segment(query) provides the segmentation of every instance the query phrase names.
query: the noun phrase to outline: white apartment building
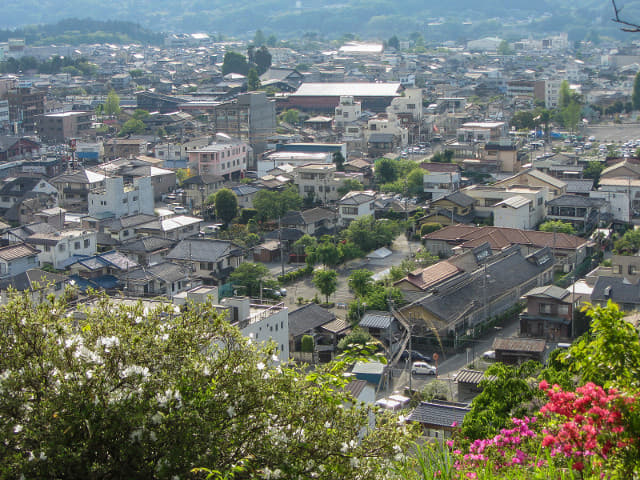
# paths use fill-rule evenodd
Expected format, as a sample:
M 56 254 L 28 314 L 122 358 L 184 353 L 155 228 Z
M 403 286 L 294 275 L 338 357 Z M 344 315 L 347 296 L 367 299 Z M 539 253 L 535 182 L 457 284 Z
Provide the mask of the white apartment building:
M 563 79 L 545 79 L 545 108 L 550 109 L 558 107 L 559 101 L 559 97 L 560 87 L 562 83 Z
M 289 360 L 289 336 L 288 309 L 283 302 L 275 305 L 261 304 L 255 299 L 250 299 L 246 297 L 228 297 L 221 300 L 221 305 L 229 308 L 229 322 L 238 327 L 243 335 L 250 338 L 254 341 L 261 343 L 272 341 L 276 344 L 280 361 L 285 362 Z
M 341 129 L 345 127 L 345 125 L 352 123 L 359 119 L 362 115 L 361 102 L 355 102 L 353 96 L 341 96 L 339 105 L 335 107 L 334 118 L 335 127 Z
M 423 178 L 424 192 L 431 195 L 431 201 L 436 200 L 459 190 L 460 186 L 461 176 L 459 172 L 429 172 L 424 174 Z
M 343 196 L 339 201 L 339 221 L 342 226 L 348 226 L 350 222 L 358 218 L 368 215 L 374 215 L 375 211 L 375 207 L 374 206 L 376 195 L 374 191 L 351 191 Z
M 418 121 L 423 117 L 422 99 L 423 101 L 422 89 L 418 88 L 408 88 L 403 92 L 403 96 L 396 97 L 391 101 L 391 105 L 387 107 L 386 111 L 390 119 L 392 118 L 397 119 L 397 115 L 412 115 L 413 120 Z
M 97 243 L 97 231 L 70 229 L 52 233 L 37 233 L 32 235 L 27 238 L 26 242 L 40 251 L 38 258 L 41 265 L 47 264 L 52 266 L 57 269 L 64 269 L 71 258 L 75 256 L 91 256 L 96 253 Z
M 154 194 L 151 177 L 146 177 L 134 178 L 132 183 L 125 183 L 123 177 L 106 177 L 103 188 L 94 189 L 88 193 L 88 209 L 89 215 L 95 218 L 119 217 L 140 214 L 154 215 Z
M 363 175 L 359 173 L 355 173 L 337 172 L 335 164 L 322 164 L 309 164 L 298 167 L 294 171 L 293 183 L 298 187 L 299 193 L 303 198 L 313 196 L 315 200 L 323 203 L 323 204 L 336 202 L 340 197 L 338 191 L 343 184 L 348 179 L 353 179 L 363 182 Z

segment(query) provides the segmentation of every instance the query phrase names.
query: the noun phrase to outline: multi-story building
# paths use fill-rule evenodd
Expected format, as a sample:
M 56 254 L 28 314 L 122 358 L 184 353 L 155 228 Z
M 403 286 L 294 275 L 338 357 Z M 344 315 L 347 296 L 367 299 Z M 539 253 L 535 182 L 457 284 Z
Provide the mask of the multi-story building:
M 88 136 L 91 131 L 93 112 L 88 112 L 71 111 L 67 112 L 53 113 L 41 115 L 36 118 L 38 131 L 43 141 L 51 143 L 63 143 L 72 138 L 82 138 Z
M 373 215 L 375 211 L 374 205 L 375 201 L 375 192 L 371 191 L 351 191 L 342 197 L 339 201 L 339 219 L 342 226 L 348 226 L 350 222 L 358 218 L 368 215 Z
M 9 112 L 10 122 L 17 124 L 19 128 L 25 131 L 33 131 L 36 129 L 38 116 L 44 114 L 44 102 L 45 92 L 34 88 L 29 83 L 22 83 L 17 88 L 8 92 L 7 97 L 9 104 Z
M 275 102 L 269 99 L 264 92 L 250 92 L 239 96 L 231 101 L 222 103 L 214 107 L 215 125 L 216 131 L 224 133 L 248 142 L 256 154 L 264 152 L 267 147 L 267 138 L 275 133 L 276 127 L 276 117 Z
M 4 278 L 11 277 L 39 267 L 38 256 L 39 251 L 35 248 L 25 243 L 18 243 L 5 246 L 0 248 L 0 278 Z
M 348 124 L 352 123 L 358 120 L 362 115 L 361 103 L 354 101 L 353 96 L 341 96 L 339 105 L 335 109 L 335 127 L 339 129 L 343 128 Z
M 0 131 L 7 131 L 9 127 L 10 122 L 9 111 L 9 104 L 8 100 L 0 100 Z
M 336 202 L 341 196 L 339 192 L 340 188 L 347 179 L 363 181 L 363 175 L 358 173 L 353 173 L 337 172 L 335 164 L 331 163 L 311 163 L 299 167 L 294 170 L 294 184 L 298 187 L 299 193 L 302 197 L 311 197 L 316 201 L 324 204 Z
M 189 166 L 193 171 L 199 175 L 217 175 L 229 179 L 233 178 L 236 179 L 240 177 L 242 171 L 247 169 L 251 149 L 247 143 L 238 141 L 234 141 L 226 135 L 218 134 L 216 143 L 211 144 L 204 147 L 188 151 L 189 159 Z
M 115 139 L 110 139 L 104 142 L 104 157 L 110 160 L 118 158 L 128 158 L 132 156 L 145 155 L 147 148 L 147 141 L 142 139 L 126 138 L 113 138 Z
M 59 205 L 60 206 L 71 212 L 88 212 L 88 196 L 91 191 L 95 189 L 104 188 L 106 176 L 102 174 L 88 170 L 81 170 L 79 171 L 70 171 L 53 178 L 49 182 L 57 188 Z
M 134 178 L 131 182 L 126 182 L 122 176 L 104 178 L 104 187 L 92 189 L 88 194 L 88 211 L 90 216 L 96 218 L 114 217 L 119 218 L 123 216 L 127 216 L 141 214 L 153 215 L 154 211 L 154 197 L 151 177 L 146 177 Z

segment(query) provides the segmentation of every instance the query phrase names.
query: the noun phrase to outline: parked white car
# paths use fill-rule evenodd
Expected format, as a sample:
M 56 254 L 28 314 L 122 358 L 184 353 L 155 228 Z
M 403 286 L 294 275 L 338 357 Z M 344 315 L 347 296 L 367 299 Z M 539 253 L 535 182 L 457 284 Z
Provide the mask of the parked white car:
M 436 375 L 436 367 L 429 364 L 425 362 L 413 362 L 411 372 L 413 375 L 417 374 Z

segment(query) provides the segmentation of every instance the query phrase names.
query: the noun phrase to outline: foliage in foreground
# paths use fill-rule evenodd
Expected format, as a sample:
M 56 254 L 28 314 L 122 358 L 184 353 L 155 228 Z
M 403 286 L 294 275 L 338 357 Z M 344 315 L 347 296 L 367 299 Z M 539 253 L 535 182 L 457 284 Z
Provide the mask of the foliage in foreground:
M 378 416 L 375 430 L 368 430 L 371 408 L 357 404 L 343 387 L 348 380 L 343 374 L 348 363 L 358 359 L 347 356 L 308 375 L 288 365 L 279 365 L 273 345 L 257 346 L 242 335 L 208 304 L 178 314 L 172 305 L 148 311 L 141 303 L 129 306 L 117 305 L 101 297 L 78 318 L 68 317 L 65 303 L 52 298 L 36 306 L 25 296 L 16 296 L 0 310 L 0 430 L 4 440 L 0 445 L 0 478 L 133 478 L 156 479 L 188 477 L 193 468 L 213 467 L 222 478 L 235 471 L 243 478 L 266 478 L 375 479 L 387 468 L 391 458 L 412 438 L 411 429 L 398 423 L 394 416 Z

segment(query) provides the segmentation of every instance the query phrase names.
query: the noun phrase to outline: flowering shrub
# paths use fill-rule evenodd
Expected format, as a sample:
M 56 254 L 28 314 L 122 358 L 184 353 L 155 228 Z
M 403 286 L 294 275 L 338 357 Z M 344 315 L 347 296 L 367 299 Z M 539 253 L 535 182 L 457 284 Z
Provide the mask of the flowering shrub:
M 539 386 L 547 394 L 549 401 L 541 410 L 541 414 L 549 421 L 543 432 L 542 448 L 550 449 L 552 457 L 563 456 L 569 460 L 574 470 L 590 472 L 595 468 L 600 471 L 605 467 L 609 470 L 615 470 L 623 458 L 637 447 L 638 439 L 636 434 L 628 428 L 628 421 L 636 409 L 639 396 L 622 394 L 613 388 L 606 391 L 601 387 L 590 382 L 583 386 L 577 388 L 575 392 L 564 391 L 557 385 L 551 386 L 544 380 Z M 633 469 L 633 466 L 627 465 L 623 470 Z

